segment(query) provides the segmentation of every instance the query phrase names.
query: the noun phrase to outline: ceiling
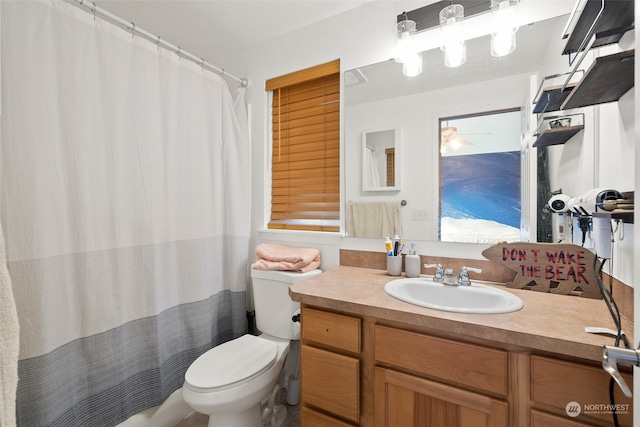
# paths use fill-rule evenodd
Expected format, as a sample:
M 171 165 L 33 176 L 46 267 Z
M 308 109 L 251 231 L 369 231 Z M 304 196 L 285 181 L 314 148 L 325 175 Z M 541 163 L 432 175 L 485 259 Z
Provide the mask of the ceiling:
M 98 6 L 179 47 L 222 68 L 231 55 L 243 52 L 269 40 L 339 14 L 374 0 L 94 0 Z

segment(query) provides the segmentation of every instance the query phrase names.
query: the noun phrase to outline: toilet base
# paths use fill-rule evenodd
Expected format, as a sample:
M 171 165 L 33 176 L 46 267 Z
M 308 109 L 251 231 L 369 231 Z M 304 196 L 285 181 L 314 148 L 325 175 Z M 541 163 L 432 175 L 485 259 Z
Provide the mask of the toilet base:
M 287 409 L 285 405 L 276 405 L 274 409 L 274 415 L 268 420 L 266 424 L 262 424 L 260 414 L 262 410 L 260 406 L 257 407 L 240 414 L 232 414 L 226 415 L 220 414 L 209 417 L 208 427 L 223 427 L 227 426 L 242 427 L 282 427 L 286 421 L 287 415 Z
M 286 421 L 287 415 L 287 409 L 285 405 L 276 405 L 274 409 L 275 413 L 273 417 L 269 423 L 264 424 L 265 427 L 282 427 Z
M 208 427 L 225 427 L 229 426 L 240 427 L 259 427 L 262 425 L 261 418 L 261 408 L 259 404 L 254 407 L 240 413 L 228 414 L 220 414 L 210 415 L 209 418 Z

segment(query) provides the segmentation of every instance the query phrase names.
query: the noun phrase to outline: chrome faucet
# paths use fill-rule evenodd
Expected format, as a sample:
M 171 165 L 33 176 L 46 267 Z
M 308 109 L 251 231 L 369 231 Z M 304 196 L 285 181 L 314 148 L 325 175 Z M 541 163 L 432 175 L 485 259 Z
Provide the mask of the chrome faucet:
M 469 271 L 471 271 L 477 273 L 481 273 L 482 269 L 463 266 L 461 269 L 460 274 L 458 281 L 458 285 L 463 286 L 467 286 L 471 285 L 471 282 L 468 275 Z
M 449 285 L 457 285 L 456 281 L 457 277 L 456 276 L 453 268 L 446 268 L 444 271 L 444 284 Z
M 466 267 L 462 267 L 460 270 L 460 277 L 458 280 L 458 285 L 463 286 L 467 286 L 471 285 L 471 280 L 469 280 L 469 272 L 472 271 L 475 273 L 482 273 L 482 269 L 480 268 Z
M 433 281 L 442 283 L 444 280 L 444 273 L 443 266 L 440 264 L 423 264 L 424 269 L 425 268 L 434 268 L 436 269 L 435 274 L 433 278 Z

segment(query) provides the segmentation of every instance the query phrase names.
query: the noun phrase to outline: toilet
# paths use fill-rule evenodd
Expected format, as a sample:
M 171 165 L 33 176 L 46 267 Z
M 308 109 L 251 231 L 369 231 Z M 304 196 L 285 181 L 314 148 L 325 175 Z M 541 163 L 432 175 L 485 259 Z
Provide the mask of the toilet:
M 291 300 L 288 293 L 289 284 L 321 274 L 321 270 L 313 270 L 305 273 L 286 271 L 268 271 L 251 269 L 251 273 L 257 328 L 262 334 L 258 336 L 247 334 L 212 348 L 196 359 L 186 371 L 182 392 L 185 402 L 196 411 L 209 416 L 209 427 L 239 427 L 282 426 L 286 417 L 286 408 L 279 404 L 278 385 L 285 359 L 289 351 L 290 341 L 299 339 L 299 323 L 292 322 L 292 317 L 299 311 L 299 304 Z

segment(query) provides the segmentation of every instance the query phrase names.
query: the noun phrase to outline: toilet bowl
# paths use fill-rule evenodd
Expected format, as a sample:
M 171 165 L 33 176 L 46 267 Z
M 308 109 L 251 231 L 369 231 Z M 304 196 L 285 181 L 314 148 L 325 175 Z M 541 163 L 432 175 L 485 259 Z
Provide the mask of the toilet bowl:
M 196 411 L 209 416 L 209 427 L 259 427 L 265 424 L 278 427 L 284 423 L 286 410 L 284 406 L 274 405 L 273 396 L 278 390 L 277 385 L 282 374 L 284 362 L 290 348 L 290 340 L 299 338 L 299 324 L 292 321 L 292 316 L 299 310 L 299 304 L 292 302 L 288 295 L 288 284 L 322 273 L 319 269 L 304 273 L 252 270 L 252 281 L 255 303 L 257 327 L 263 333 L 258 336 L 247 334 L 210 349 L 195 360 L 186 372 L 182 392 L 185 402 Z
M 184 400 L 196 411 L 209 416 L 209 426 L 257 427 L 262 425 L 262 402 L 271 393 L 278 381 L 290 345 L 289 341 L 263 335 L 255 336 L 248 334 L 218 346 L 201 355 L 187 370 L 182 391 Z

